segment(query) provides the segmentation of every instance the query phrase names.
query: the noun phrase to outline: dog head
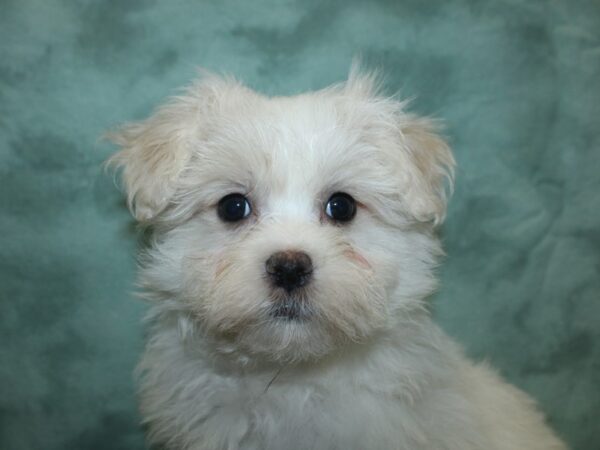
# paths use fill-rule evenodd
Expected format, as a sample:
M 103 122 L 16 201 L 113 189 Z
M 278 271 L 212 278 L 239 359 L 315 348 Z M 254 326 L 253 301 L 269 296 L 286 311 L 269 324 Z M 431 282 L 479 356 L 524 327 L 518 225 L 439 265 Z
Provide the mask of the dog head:
M 121 168 L 128 202 L 134 216 L 154 229 L 154 241 L 144 257 L 142 281 L 161 314 L 173 313 L 185 329 L 199 330 L 217 351 L 275 360 L 300 360 L 322 356 L 349 342 L 365 340 L 410 314 L 435 287 L 432 270 L 440 250 L 432 229 L 444 219 L 446 191 L 452 176 L 453 158 L 445 142 L 437 136 L 431 121 L 405 113 L 403 102 L 379 94 L 374 76 L 352 71 L 347 82 L 322 90 L 290 97 L 265 97 L 228 78 L 205 76 L 144 121 L 123 127 L 113 138 L 123 148 L 109 162 Z

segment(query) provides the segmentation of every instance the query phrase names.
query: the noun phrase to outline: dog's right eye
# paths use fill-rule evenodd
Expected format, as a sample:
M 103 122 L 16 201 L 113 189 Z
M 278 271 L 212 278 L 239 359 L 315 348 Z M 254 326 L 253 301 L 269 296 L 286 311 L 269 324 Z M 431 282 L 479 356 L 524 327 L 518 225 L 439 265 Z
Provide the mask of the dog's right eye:
M 247 198 L 243 195 L 238 193 L 230 194 L 224 197 L 219 201 L 217 210 L 219 216 L 223 221 L 230 222 L 234 222 L 239 221 L 249 216 L 251 212 L 251 207 Z

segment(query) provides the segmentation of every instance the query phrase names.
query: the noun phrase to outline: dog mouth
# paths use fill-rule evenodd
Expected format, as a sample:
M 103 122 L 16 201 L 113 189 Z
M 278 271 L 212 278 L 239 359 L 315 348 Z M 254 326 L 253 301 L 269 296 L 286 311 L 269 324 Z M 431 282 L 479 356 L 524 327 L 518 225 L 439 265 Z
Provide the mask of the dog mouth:
M 270 311 L 271 317 L 281 320 L 288 321 L 300 321 L 308 319 L 311 314 L 311 312 L 305 299 L 301 299 L 289 296 L 291 297 L 280 298 L 274 303 Z

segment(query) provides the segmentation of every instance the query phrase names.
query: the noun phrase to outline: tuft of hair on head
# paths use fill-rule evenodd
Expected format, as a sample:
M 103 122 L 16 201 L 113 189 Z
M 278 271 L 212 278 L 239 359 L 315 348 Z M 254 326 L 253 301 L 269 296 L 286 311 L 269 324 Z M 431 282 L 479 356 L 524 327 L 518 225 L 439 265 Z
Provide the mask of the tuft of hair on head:
M 383 90 L 384 79 L 380 71 L 374 69 L 366 70 L 359 58 L 353 58 L 348 75 L 347 80 L 344 85 L 345 91 L 358 97 L 367 98 L 377 98 L 382 97 L 381 93 Z

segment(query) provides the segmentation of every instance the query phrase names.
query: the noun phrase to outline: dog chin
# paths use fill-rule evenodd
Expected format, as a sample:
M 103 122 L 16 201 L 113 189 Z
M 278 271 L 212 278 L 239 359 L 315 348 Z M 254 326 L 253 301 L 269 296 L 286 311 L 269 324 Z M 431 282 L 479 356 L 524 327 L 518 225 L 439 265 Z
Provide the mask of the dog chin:
M 309 318 L 302 318 L 276 317 L 272 316 L 268 321 L 250 329 L 240 335 L 236 343 L 242 353 L 252 357 L 256 360 L 282 362 L 289 363 L 321 358 L 331 352 L 341 344 L 320 324 Z

